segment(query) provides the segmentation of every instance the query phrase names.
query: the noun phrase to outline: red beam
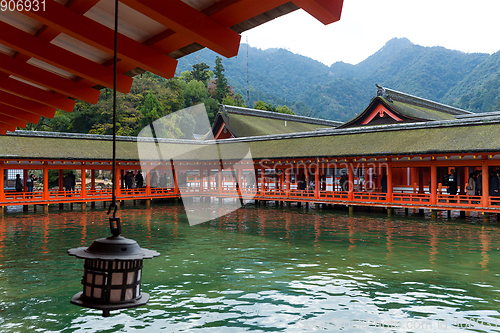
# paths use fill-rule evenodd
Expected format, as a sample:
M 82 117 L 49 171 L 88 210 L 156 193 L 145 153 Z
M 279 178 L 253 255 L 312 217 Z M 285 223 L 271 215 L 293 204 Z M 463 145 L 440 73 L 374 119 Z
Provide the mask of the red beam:
M 27 124 L 27 121 L 25 120 L 16 119 L 16 118 L 8 116 L 2 115 L 0 115 L 0 122 L 3 123 L 8 124 L 13 126 L 25 128 Z
M 0 103 L 32 113 L 49 118 L 53 118 L 55 114 L 56 109 L 18 96 L 0 90 Z
M 219 2 L 203 11 L 207 13 L 210 18 L 224 26 L 231 27 L 282 5 L 289 2 L 289 0 L 247 0 L 233 1 Z M 195 42 L 197 40 L 185 38 L 187 37 L 169 30 L 163 33 L 153 37 L 145 43 L 155 49 L 166 54 L 170 53 Z
M 293 0 L 291 1 L 300 7 L 321 22 L 326 25 L 340 20 L 343 4 L 343 0 Z
M 16 128 L 17 127 L 1 123 L 0 124 L 0 131 L 4 134 L 6 134 L 2 132 L 5 131 L 9 131 L 14 132 Z
M 122 0 L 121 2 L 151 18 L 161 23 L 180 34 L 186 36 L 188 40 L 193 40 L 226 57 L 232 57 L 237 55 L 241 36 L 230 28 L 216 21 L 183 2 L 179 0 L 169 0 L 167 6 L 163 0 Z
M 17 80 L 10 78 L 7 74 L 0 72 L 0 89 L 41 103 L 49 106 L 69 112 L 72 112 L 75 105 L 75 100 L 72 100 L 58 93 L 46 91 Z
M 42 86 L 68 96 L 93 104 L 97 103 L 100 93 L 99 91 L 90 87 L 45 70 L 4 54 L 0 52 L 0 70 L 15 76 Z
M 7 116 L 32 123 L 36 124 L 40 121 L 40 116 L 35 114 L 24 111 L 22 111 L 17 108 L 16 108 L 2 104 L 0 104 L 0 118 Z
M 66 34 L 103 51 L 111 55 L 114 55 L 114 31 L 93 20 L 81 15 L 54 1 L 48 1 L 46 11 L 27 11 L 22 13 L 50 27 Z M 122 60 L 130 61 L 138 67 L 169 79 L 175 75 L 175 70 L 177 65 L 177 61 L 149 47 L 126 36 L 118 34 L 118 57 Z
M 32 57 L 36 58 L 56 67 L 75 74 L 81 77 L 89 80 L 95 83 L 113 89 L 113 69 L 105 67 L 50 43 L 42 40 L 32 35 L 0 21 L 0 40 L 6 46 Z M 129 93 L 133 80 L 131 78 L 119 73 L 117 80 L 117 90 L 123 93 Z
M 212 17 L 211 18 L 224 25 L 230 27 L 245 21 L 289 2 L 289 0 L 241 0 L 209 16 Z

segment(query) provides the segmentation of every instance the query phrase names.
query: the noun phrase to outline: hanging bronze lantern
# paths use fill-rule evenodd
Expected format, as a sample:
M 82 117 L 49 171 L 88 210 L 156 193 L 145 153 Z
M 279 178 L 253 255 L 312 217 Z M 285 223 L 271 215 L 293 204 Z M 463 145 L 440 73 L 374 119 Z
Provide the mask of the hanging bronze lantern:
M 149 295 L 141 292 L 140 288 L 142 277 L 143 259 L 149 259 L 161 255 L 156 251 L 141 248 L 135 240 L 128 239 L 120 235 L 121 229 L 119 218 L 113 217 L 110 221 L 110 228 L 113 236 L 95 240 L 90 247 L 80 247 L 67 250 L 69 254 L 85 260 L 84 269 L 84 274 L 82 279 L 83 291 L 78 293 L 71 299 L 71 303 L 84 307 L 102 310 L 104 317 L 108 317 L 111 310 L 138 307 L 146 304 L 149 300 Z

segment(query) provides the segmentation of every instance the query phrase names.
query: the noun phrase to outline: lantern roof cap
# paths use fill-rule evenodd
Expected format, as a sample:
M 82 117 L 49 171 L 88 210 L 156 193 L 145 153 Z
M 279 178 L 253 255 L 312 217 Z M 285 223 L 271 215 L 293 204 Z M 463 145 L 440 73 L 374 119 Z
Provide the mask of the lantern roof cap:
M 106 238 L 101 238 L 96 240 L 88 247 L 81 247 L 69 249 L 68 254 L 84 259 L 120 260 L 129 260 L 150 259 L 160 255 L 158 251 L 141 248 L 135 240 L 126 238 L 120 235 L 118 236 L 113 236 Z

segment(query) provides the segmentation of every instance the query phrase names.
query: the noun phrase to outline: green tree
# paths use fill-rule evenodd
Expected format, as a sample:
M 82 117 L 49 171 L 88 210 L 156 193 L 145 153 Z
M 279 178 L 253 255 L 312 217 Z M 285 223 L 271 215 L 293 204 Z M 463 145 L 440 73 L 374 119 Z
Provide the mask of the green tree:
M 289 108 L 285 105 L 281 106 L 276 107 L 276 112 L 286 114 L 295 115 L 295 113 Z
M 234 106 L 245 107 L 246 107 L 246 105 L 244 100 L 241 94 L 237 93 L 239 94 L 233 95 L 229 95 L 229 94 L 224 97 L 221 104 Z
M 160 118 L 164 115 L 163 112 L 163 108 L 161 104 L 156 96 L 150 93 L 148 93 L 145 98 L 141 109 L 142 117 L 140 122 L 140 126 L 143 127 Z
M 222 64 L 222 59 L 217 56 L 216 58 L 214 70 L 215 82 L 215 87 L 214 94 L 213 98 L 221 104 L 223 100 L 230 92 L 230 88 L 227 79 L 224 74 L 225 69 Z
M 211 76 L 214 74 L 209 70 L 210 66 L 203 62 L 199 63 L 192 66 L 191 76 L 193 80 L 196 80 L 204 83 L 206 88 L 207 86 L 208 88 L 208 83 L 211 78 Z

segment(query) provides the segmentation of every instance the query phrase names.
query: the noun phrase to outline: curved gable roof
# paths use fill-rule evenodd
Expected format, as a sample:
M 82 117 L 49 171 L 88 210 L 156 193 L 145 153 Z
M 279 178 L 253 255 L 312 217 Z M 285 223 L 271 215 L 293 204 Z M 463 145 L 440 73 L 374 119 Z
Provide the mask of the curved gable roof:
M 222 105 L 216 119 L 212 132 L 216 135 L 224 124 L 236 138 L 269 135 L 315 131 L 318 129 L 335 128 L 342 124 L 342 122 L 321 119 L 280 113 L 232 106 Z

